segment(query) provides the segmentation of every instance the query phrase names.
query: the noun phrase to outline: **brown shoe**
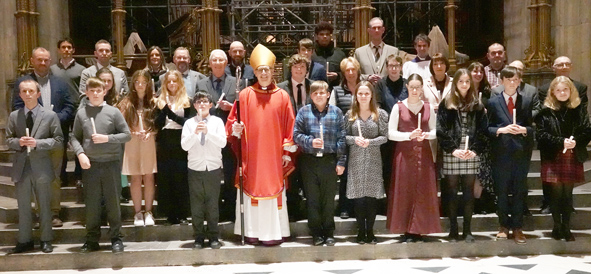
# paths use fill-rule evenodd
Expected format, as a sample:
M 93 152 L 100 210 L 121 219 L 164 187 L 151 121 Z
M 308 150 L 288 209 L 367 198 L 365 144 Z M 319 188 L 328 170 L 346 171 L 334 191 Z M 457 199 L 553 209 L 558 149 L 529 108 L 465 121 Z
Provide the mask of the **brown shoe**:
M 501 227 L 500 226 L 499 231 L 496 236 L 496 238 L 497 240 L 502 239 L 507 239 L 509 234 L 509 229 L 505 227 Z
M 63 225 L 63 223 L 61 219 L 57 216 L 53 216 L 52 221 L 52 227 L 62 227 Z
M 522 229 L 515 229 L 513 232 L 513 236 L 515 243 L 520 244 L 525 244 L 526 242 L 526 238 L 524 234 L 523 233 Z

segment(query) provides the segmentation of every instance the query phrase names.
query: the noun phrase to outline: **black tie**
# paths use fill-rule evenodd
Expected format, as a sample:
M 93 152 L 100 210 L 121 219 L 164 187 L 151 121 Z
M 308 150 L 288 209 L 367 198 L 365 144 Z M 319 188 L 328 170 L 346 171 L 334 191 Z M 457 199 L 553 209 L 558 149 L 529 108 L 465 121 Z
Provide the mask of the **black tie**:
M 299 106 L 300 108 L 302 104 L 301 100 L 302 102 L 302 85 L 301 83 L 297 85 L 297 93 L 296 104 L 299 110 Z
M 30 111 L 27 113 L 26 122 L 26 126 L 29 130 L 30 134 L 32 133 L 32 130 L 34 123 L 32 115 L 32 111 Z
M 221 79 L 217 79 L 216 78 L 215 83 L 216 81 L 215 90 L 219 97 L 221 94 Z

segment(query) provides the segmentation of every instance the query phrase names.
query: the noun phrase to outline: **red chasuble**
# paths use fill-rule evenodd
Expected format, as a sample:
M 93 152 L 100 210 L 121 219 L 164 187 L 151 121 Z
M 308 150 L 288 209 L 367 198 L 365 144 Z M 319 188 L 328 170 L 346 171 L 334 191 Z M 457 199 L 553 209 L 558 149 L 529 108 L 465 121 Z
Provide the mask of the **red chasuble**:
M 284 147 L 293 145 L 293 131 L 295 119 L 288 93 L 274 84 L 270 85 L 267 90 L 262 90 L 258 83 L 242 90 L 239 95 L 241 119 L 245 126 L 241 139 L 244 192 L 252 199 L 253 203 L 257 200 L 280 198 L 284 187 L 284 172 L 287 170 L 283 168 L 282 156 L 288 154 Z M 238 139 L 232 135 L 232 124 L 237 121 L 236 112 L 236 104 L 234 104 L 227 121 L 226 128 L 228 139 L 234 151 L 238 150 Z M 239 180 L 236 180 L 236 187 L 239 188 Z

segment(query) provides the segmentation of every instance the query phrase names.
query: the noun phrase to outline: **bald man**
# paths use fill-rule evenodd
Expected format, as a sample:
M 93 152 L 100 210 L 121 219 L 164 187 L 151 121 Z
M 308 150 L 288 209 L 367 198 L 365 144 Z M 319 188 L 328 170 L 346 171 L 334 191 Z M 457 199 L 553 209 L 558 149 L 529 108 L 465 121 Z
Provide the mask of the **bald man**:
M 572 70 L 572 63 L 569 57 L 564 56 L 560 56 L 554 60 L 553 67 L 552 67 L 555 73 L 556 77 L 560 76 L 564 76 L 569 78 L 573 83 L 577 89 L 580 98 L 585 107 L 584 109 L 587 109 L 588 102 L 587 87 L 588 86 L 569 77 Z M 551 81 L 547 81 L 549 82 L 539 88 L 539 96 L 541 103 L 545 100 Z
M 246 55 L 246 51 L 243 44 L 239 41 L 235 41 L 231 43 L 228 53 L 230 57 L 228 64 L 225 69 L 225 73 L 234 77 L 236 77 L 236 69 L 239 65 L 242 71 L 241 80 L 248 79 L 249 81 L 249 85 L 255 83 L 256 79 L 253 68 L 249 65 L 244 62 L 245 57 Z

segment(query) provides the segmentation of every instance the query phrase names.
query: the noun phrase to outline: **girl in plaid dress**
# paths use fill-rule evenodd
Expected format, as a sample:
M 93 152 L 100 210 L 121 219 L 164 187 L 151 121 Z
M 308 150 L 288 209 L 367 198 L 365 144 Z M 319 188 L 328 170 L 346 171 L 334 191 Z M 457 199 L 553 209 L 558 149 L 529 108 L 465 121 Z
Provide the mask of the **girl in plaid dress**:
M 484 151 L 487 125 L 487 120 L 484 107 L 479 100 L 473 84 L 470 72 L 466 69 L 460 69 L 454 74 L 451 90 L 439 105 L 437 119 L 437 135 L 439 144 L 443 151 L 443 173 L 447 180 L 448 214 L 450 221 L 450 230 L 449 237 L 451 241 L 456 241 L 459 237 L 457 220 L 458 198 L 457 194 L 459 183 L 462 187 L 464 209 L 463 230 L 463 237 L 466 242 L 474 242 L 474 238 L 471 233 L 471 220 L 474 207 L 474 183 L 479 170 L 480 160 L 478 156 Z
M 541 156 L 541 177 L 543 184 L 550 186 L 550 206 L 554 223 L 551 236 L 557 240 L 575 241 L 575 239 L 570 230 L 570 216 L 573 203 L 572 192 L 574 184 L 584 182 L 584 173 L 583 164 L 588 157 L 586 147 L 591 139 L 591 126 L 587 114 L 585 105 L 581 104 L 577 89 L 569 78 L 564 76 L 559 76 L 551 82 L 547 96 L 544 102 L 544 107 L 536 117 L 538 146 Z

